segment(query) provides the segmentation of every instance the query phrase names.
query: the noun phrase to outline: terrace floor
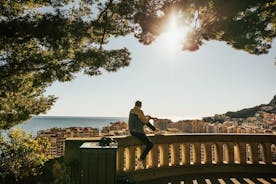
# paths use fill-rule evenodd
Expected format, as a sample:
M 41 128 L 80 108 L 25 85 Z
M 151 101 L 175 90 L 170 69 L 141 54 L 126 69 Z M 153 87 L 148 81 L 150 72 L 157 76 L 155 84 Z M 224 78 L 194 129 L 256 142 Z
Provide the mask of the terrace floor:
M 169 178 L 166 178 L 158 180 L 144 182 L 138 184 L 276 184 L 276 174 L 262 174 L 250 173 L 246 174 L 236 173 L 227 174 L 223 173 L 223 174 L 202 175 L 187 175 Z

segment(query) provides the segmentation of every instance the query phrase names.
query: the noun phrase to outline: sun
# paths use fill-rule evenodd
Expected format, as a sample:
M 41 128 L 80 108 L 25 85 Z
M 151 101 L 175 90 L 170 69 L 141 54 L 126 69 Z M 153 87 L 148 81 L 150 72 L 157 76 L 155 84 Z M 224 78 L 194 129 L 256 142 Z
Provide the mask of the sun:
M 182 43 L 185 41 L 185 37 L 187 34 L 189 30 L 188 27 L 182 24 L 180 24 L 179 19 L 180 17 L 174 14 L 172 15 L 171 15 L 169 20 L 164 31 L 163 32 L 160 36 L 160 40 L 162 43 L 162 44 L 168 51 L 173 52 L 173 53 L 181 50 Z

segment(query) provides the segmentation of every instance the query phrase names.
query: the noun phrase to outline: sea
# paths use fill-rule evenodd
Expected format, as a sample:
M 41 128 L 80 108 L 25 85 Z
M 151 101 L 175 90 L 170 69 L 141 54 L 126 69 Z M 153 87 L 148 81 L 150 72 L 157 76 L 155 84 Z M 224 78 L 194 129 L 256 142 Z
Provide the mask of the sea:
M 90 127 L 97 128 L 101 130 L 102 128 L 103 127 L 115 122 L 122 121 L 127 122 L 129 118 L 125 117 L 80 117 L 60 116 L 36 116 L 22 124 L 18 125 L 12 128 L 19 128 L 24 129 L 26 133 L 30 133 L 34 136 L 38 135 L 37 134 L 37 131 L 56 127 L 56 128 L 77 127 Z

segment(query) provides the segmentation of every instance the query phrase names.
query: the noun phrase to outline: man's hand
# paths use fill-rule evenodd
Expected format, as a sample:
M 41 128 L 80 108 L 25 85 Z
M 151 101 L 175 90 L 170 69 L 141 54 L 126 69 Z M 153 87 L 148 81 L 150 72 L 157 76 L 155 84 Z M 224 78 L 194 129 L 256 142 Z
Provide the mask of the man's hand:
M 150 120 L 151 118 L 151 116 L 149 115 L 144 116 L 146 117 L 146 119 Z
M 157 127 L 156 130 L 154 132 L 155 135 L 163 135 L 163 134 L 162 130 L 158 129 Z
M 152 117 L 149 115 L 145 116 L 150 119 L 157 120 L 159 118 L 153 117 Z

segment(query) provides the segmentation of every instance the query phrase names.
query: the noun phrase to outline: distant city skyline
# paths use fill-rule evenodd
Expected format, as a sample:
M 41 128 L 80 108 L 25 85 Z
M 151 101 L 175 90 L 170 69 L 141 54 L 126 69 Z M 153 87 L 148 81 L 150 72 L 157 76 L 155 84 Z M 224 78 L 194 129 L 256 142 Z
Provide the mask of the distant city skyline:
M 274 41 L 269 54 L 257 56 L 249 54 L 241 50 L 236 50 L 222 42 L 212 41 L 205 44 L 196 52 L 190 52 L 177 50 L 173 51 L 162 41 L 162 37 L 151 45 L 145 46 L 139 43 L 134 37 L 130 35 L 125 37 L 115 38 L 111 40 L 107 47 L 111 49 L 127 47 L 131 53 L 132 61 L 129 67 L 123 68 L 114 73 L 108 73 L 104 71 L 102 75 L 90 77 L 80 73 L 73 82 L 61 83 L 57 82 L 47 89 L 46 94 L 53 94 L 59 98 L 51 110 L 46 113 L 46 115 L 53 116 L 89 116 L 112 117 L 127 117 L 130 109 L 136 100 L 141 100 L 143 103 L 143 109 L 146 114 L 159 117 L 173 117 L 177 119 L 200 118 L 224 113 L 228 111 L 234 111 L 253 106 L 268 103 L 276 93 L 276 68 L 274 64 L 275 58 L 276 42 Z

